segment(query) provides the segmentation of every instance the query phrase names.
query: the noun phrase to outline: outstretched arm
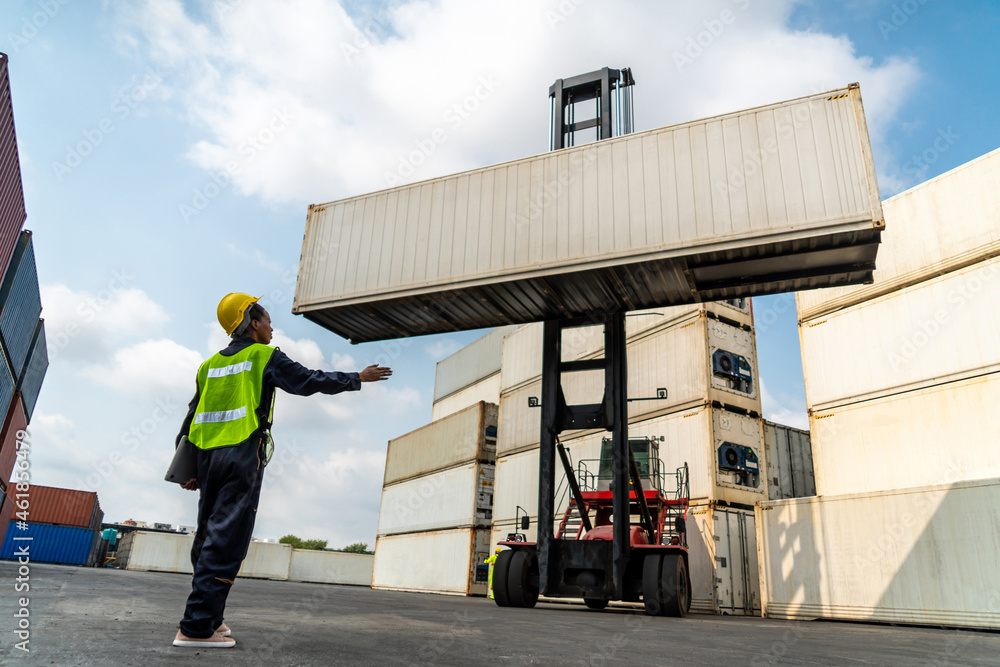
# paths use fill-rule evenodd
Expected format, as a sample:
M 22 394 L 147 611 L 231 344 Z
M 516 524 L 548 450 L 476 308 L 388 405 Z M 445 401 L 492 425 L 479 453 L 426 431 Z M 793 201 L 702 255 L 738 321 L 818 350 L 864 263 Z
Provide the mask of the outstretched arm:
M 334 371 L 311 370 L 292 360 L 280 350 L 275 350 L 268 365 L 267 371 L 276 386 L 291 394 L 307 396 L 317 393 L 336 394 L 345 391 L 355 391 L 361 389 L 361 382 L 371 382 L 387 379 L 392 373 L 391 369 L 377 365 L 369 366 L 359 373 L 346 373 Z

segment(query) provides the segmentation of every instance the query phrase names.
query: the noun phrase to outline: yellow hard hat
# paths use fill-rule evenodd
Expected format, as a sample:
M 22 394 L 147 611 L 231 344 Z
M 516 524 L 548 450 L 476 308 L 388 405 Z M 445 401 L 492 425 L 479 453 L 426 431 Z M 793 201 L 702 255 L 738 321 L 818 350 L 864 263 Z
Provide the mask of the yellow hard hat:
M 229 293 L 220 301 L 217 310 L 217 317 L 220 324 L 228 335 L 232 335 L 242 321 L 246 311 L 250 306 L 258 301 L 262 297 L 254 297 L 245 293 Z

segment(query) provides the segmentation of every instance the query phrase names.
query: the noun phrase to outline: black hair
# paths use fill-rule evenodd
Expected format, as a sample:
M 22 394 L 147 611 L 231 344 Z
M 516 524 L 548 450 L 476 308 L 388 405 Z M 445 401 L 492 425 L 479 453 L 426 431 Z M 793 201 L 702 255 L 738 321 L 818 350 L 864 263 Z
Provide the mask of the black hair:
M 251 306 L 249 310 L 249 315 L 250 321 L 261 321 L 264 317 L 266 312 L 264 308 L 255 302 Z

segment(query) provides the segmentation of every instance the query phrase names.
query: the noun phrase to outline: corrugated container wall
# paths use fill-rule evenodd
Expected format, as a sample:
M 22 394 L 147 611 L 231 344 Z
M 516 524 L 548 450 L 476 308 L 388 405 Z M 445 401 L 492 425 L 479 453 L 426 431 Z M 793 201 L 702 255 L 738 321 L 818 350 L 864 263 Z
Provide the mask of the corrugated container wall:
M 5 54 L 0 53 L 0 275 L 4 275 L 26 218 L 26 214 L 13 111 L 8 68 L 9 60 Z
M 501 371 L 503 337 L 515 330 L 517 326 L 504 326 L 495 329 L 457 351 L 448 357 L 437 363 L 434 388 L 433 403 Z
M 370 554 L 360 554 L 300 549 L 292 549 L 288 579 L 294 581 L 348 585 L 371 586 L 374 557 Z
M 44 321 L 39 319 L 34 341 L 19 382 L 18 390 L 23 404 L 23 408 L 29 422 L 38 400 L 43 382 L 49 363 L 45 334 Z
M 384 487 L 381 498 L 377 534 L 382 535 L 467 527 L 489 528 L 491 522 L 494 490 L 494 465 L 475 461 L 460 466 L 390 485 Z
M 612 306 L 633 310 L 861 282 L 871 277 L 883 218 L 859 86 L 851 87 L 703 120 L 628 135 L 309 208 L 293 311 L 357 342 L 589 315 Z
M 495 460 L 497 428 L 497 406 L 484 403 L 479 404 L 389 441 L 386 458 L 384 485 L 388 485 L 472 461 L 491 462 Z
M 5 495 L 0 498 L 0 533 L 0 542 L 4 539 L 10 523 L 12 519 L 15 507 L 13 501 Z
M 770 500 L 811 496 L 816 495 L 816 485 L 813 464 L 813 456 L 809 432 L 764 420 L 763 429 Z M 854 466 L 842 466 L 847 469 Z
M 501 374 L 497 372 L 480 381 L 470 385 L 437 401 L 432 404 L 432 421 L 438 421 L 463 410 L 480 402 L 498 405 L 500 400 L 500 388 Z
M 873 284 L 798 292 L 796 296 L 800 321 L 811 320 L 833 311 L 856 304 L 992 257 L 1000 255 L 1000 196 L 1000 148 L 886 200 L 882 205 L 886 223 Z
M 96 546 L 100 543 L 97 531 L 81 528 L 34 523 L 21 524 L 15 520 L 9 524 L 0 551 L 0 559 L 15 560 L 19 558 L 19 549 L 27 547 L 30 560 L 34 563 L 49 563 L 79 565 L 90 565 Z
M 44 486 L 32 484 L 28 492 L 29 506 L 29 521 L 36 523 L 59 525 L 97 530 L 101 528 L 103 516 L 96 493 L 92 492 Z M 14 487 L 8 487 L 7 495 L 12 496 Z
M 461 595 L 486 595 L 488 587 L 488 567 L 484 563 L 490 548 L 490 529 L 459 529 L 378 537 L 376 545 L 371 588 L 442 593 Z
M 23 368 L 30 348 L 41 309 L 41 300 L 32 242 L 30 232 L 22 232 L 20 241 L 0 290 L 0 333 L 11 368 L 19 374 Z
M 1000 349 L 995 334 L 1000 327 L 1000 258 L 995 258 L 801 324 L 800 333 L 807 403 L 811 410 L 822 410 L 947 382 L 1000 369 Z
M 765 615 L 774 618 L 806 619 L 825 618 L 1000 630 L 1000 543 L 997 539 L 997 519 L 1000 515 L 1000 479 L 991 479 L 913 489 L 761 502 L 757 507 L 758 544 L 760 551 L 760 573 Z
M 0 353 L 0 409 L 5 415 L 11 403 L 15 403 L 14 398 L 15 390 L 17 379 L 13 370 L 11 369 L 6 355 Z
M 8 410 L 0 436 L 0 487 L 5 495 L 15 465 L 18 446 L 18 434 L 25 435 L 24 431 L 27 426 L 26 417 L 19 401 L 12 401 Z M 7 524 L 0 523 L 0 527 Z

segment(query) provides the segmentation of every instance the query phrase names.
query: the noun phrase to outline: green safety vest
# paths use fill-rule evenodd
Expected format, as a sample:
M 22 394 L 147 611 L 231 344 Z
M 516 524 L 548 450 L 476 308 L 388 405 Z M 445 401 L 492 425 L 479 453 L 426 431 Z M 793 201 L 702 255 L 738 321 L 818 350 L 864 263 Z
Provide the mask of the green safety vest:
M 260 425 L 258 413 L 262 396 L 264 371 L 273 353 L 277 348 L 255 342 L 234 355 L 227 357 L 218 352 L 200 366 L 197 378 L 199 401 L 189 431 L 189 440 L 200 449 L 208 449 L 239 444 L 246 440 Z M 273 415 L 273 400 L 268 418 L 269 422 Z

